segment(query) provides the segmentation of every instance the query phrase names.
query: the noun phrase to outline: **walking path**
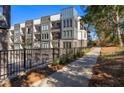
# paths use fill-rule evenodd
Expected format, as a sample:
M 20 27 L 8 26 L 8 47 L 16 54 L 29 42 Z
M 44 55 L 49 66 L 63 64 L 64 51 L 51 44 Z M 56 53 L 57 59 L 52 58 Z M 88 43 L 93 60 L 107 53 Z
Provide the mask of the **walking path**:
M 97 60 L 98 55 L 99 56 L 101 48 L 96 47 L 98 48 L 93 48 L 90 52 L 86 54 L 86 56 L 75 61 L 66 66 L 62 69 L 57 72 L 54 73 L 47 78 L 46 78 L 40 82 L 39 83 L 37 82 L 38 83 L 33 85 L 33 86 L 44 87 L 87 87 L 89 82 L 89 78 L 90 80 L 92 76 L 92 68 L 95 64 Z

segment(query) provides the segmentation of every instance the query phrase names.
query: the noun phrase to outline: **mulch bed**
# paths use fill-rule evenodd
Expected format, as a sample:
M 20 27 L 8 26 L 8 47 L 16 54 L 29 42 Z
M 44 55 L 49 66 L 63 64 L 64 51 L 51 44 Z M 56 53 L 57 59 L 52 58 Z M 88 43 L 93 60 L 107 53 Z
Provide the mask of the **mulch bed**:
M 9 80 L 6 80 L 4 83 L 0 85 L 2 87 L 28 87 L 32 84 L 36 82 L 45 78 L 51 74 L 52 74 L 58 70 L 63 68 L 65 66 L 63 65 L 58 65 L 60 64 L 56 65 L 51 65 L 53 64 L 46 66 L 48 67 L 42 68 L 37 68 L 30 71 L 26 73 L 22 72 L 23 73 L 19 73 L 21 74 L 16 76 L 16 77 Z
M 124 55 L 115 55 L 117 56 L 110 59 L 103 59 L 103 57 L 99 57 L 97 61 L 97 63 L 93 68 L 93 75 L 89 83 L 89 86 L 92 87 L 124 87 Z M 111 50 L 108 48 L 105 49 L 101 49 L 103 50 L 100 52 L 104 53 L 102 52 L 106 53 L 105 52 L 107 53 L 108 51 L 109 53 L 114 51 L 118 49 L 116 48 L 112 49 L 111 47 Z

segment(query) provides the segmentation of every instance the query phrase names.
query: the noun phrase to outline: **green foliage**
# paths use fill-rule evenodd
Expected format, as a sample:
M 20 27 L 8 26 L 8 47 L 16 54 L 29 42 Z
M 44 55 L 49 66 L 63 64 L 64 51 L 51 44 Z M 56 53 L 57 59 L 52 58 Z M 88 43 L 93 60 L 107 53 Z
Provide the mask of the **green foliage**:
M 69 55 L 63 55 L 60 59 L 59 65 L 60 64 L 67 64 L 71 62 L 72 61 L 72 57 L 68 54 Z
M 87 48 L 83 50 L 84 55 L 85 54 L 89 52 L 90 50 L 90 48 Z
M 86 50 L 83 49 L 81 50 L 76 52 L 75 54 L 73 53 L 66 54 L 61 56 L 60 58 L 56 58 L 53 63 L 54 64 L 63 64 L 64 65 L 69 63 L 76 59 L 81 57 L 84 56 L 85 52 L 86 54 L 89 50 L 90 49 L 84 49 Z M 86 52 L 86 51 L 87 51 L 87 52 Z
M 53 62 L 54 66 L 55 65 L 60 63 L 60 59 L 59 58 L 55 58 Z
M 79 58 L 83 56 L 84 54 L 84 52 L 82 51 L 78 51 L 77 54 L 78 59 Z
M 108 5 L 110 6 L 106 5 L 99 6 L 97 5 L 90 5 L 92 6 L 87 6 L 87 13 L 83 18 L 82 16 L 82 21 L 83 19 L 84 23 L 88 23 L 87 24 L 95 26 L 96 32 L 101 45 L 102 46 L 108 45 L 108 44 L 112 45 L 116 44 L 120 44 L 120 46 L 123 46 L 122 37 L 120 35 L 120 27 L 124 27 L 123 26 L 122 22 L 121 24 L 120 21 L 124 16 L 124 7 L 119 5 Z M 119 43 L 116 43 L 117 42 Z

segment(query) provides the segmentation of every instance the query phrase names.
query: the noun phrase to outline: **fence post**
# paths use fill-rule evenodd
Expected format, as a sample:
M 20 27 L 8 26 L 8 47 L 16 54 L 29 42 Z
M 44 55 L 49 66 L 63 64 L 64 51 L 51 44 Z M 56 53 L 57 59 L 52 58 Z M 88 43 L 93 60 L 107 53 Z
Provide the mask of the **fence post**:
M 9 53 L 9 49 L 6 53 L 7 53 L 7 78 L 9 75 L 9 70 L 8 72 L 9 68 L 8 70 L 9 61 L 8 63 L 9 59 L 8 53 L 9 55 L 8 51 Z
M 54 63 L 55 55 L 54 56 L 55 52 L 54 54 L 55 51 L 53 47 L 53 61 Z
M 26 49 L 24 47 L 24 71 L 26 71 Z
M 76 57 L 75 52 L 75 48 L 72 49 L 74 49 L 74 53 L 73 56 L 74 54 L 74 58 L 75 60 L 75 55 Z
M 66 50 L 66 57 L 68 53 L 67 52 L 67 47 Z
M 58 48 L 58 59 L 60 56 L 60 48 Z

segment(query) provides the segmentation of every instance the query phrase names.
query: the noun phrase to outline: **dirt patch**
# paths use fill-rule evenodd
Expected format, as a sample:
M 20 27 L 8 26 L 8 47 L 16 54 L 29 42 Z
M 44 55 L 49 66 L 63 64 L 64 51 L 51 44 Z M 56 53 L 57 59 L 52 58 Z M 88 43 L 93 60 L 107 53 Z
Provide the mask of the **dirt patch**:
M 109 55 L 112 56 L 108 58 L 108 56 L 107 57 L 105 56 L 100 56 L 97 61 L 97 63 L 93 68 L 93 75 L 89 83 L 89 86 L 92 87 L 124 87 L 124 54 L 122 54 L 120 53 L 120 55 L 119 52 L 122 52 L 118 47 L 105 47 L 104 49 L 103 47 L 101 51 L 102 55 L 110 54 Z M 117 53 L 119 54 L 113 55 L 111 54 L 113 52 Z
M 119 51 L 121 49 L 118 47 L 102 47 L 101 50 L 102 54 L 105 54 L 103 55 L 107 54 L 111 54 Z

